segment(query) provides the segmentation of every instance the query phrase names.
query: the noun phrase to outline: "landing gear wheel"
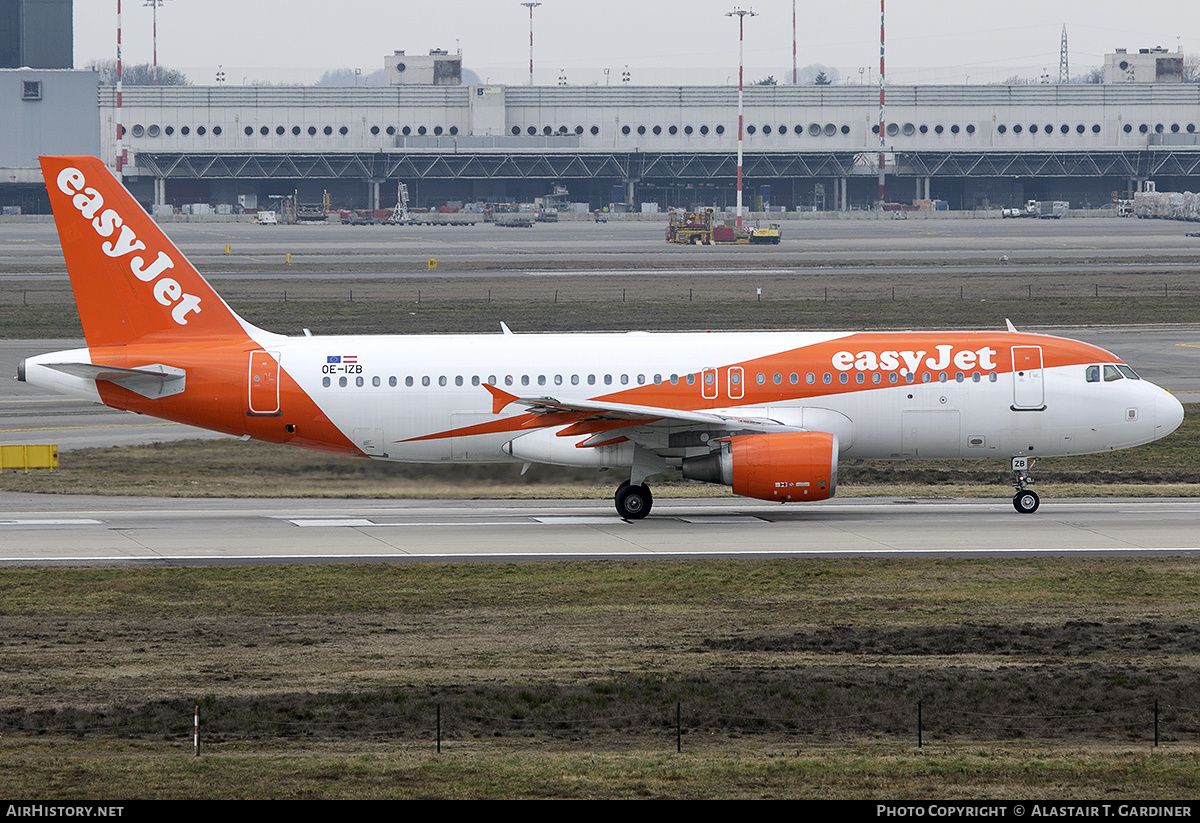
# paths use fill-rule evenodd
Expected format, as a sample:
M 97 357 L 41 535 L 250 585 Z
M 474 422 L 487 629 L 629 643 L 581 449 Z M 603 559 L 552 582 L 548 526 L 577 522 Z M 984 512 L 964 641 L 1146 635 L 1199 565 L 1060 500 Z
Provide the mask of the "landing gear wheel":
M 1013 497 L 1013 504 L 1016 512 L 1030 514 L 1036 512 L 1040 504 L 1039 496 L 1035 492 L 1027 490 L 1021 490 Z
M 620 517 L 626 520 L 639 520 L 645 518 L 649 513 L 652 507 L 652 496 L 649 487 L 645 485 L 634 486 L 625 481 L 617 490 L 614 497 L 616 509 Z

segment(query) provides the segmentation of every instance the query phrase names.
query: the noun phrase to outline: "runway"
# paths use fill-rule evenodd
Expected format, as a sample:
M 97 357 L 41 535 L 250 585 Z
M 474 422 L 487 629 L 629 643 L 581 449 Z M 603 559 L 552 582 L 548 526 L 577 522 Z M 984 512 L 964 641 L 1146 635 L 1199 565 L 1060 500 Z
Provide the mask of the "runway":
M 560 560 L 730 558 L 1132 556 L 1200 554 L 1200 500 L 1046 500 L 1035 516 L 1015 514 L 1002 487 L 994 500 L 897 500 L 853 498 L 786 507 L 752 500 L 660 500 L 648 519 L 633 524 L 616 518 L 610 501 L 456 501 L 200 500 L 0 495 L 0 566 L 51 565 L 191 566 L 288 563 L 525 562 Z

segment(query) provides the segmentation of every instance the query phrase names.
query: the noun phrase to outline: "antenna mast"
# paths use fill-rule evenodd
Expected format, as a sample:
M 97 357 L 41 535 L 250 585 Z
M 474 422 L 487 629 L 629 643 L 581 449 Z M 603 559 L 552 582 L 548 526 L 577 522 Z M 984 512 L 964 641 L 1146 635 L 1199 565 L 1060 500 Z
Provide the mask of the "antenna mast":
M 1070 80 L 1068 61 L 1068 42 L 1066 25 L 1064 23 L 1061 36 L 1059 76 L 1059 84 L 1068 84 Z

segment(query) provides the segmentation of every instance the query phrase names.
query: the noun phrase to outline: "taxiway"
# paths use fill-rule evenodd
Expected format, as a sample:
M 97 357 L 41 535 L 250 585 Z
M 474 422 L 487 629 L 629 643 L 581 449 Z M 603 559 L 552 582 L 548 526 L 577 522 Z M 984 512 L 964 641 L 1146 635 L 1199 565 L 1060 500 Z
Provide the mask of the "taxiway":
M 216 564 L 425 562 L 774 557 L 799 558 L 865 556 L 907 557 L 1173 555 L 1200 554 L 1200 500 L 1051 500 L 1033 517 L 1016 516 L 1001 489 L 994 500 L 901 500 L 850 498 L 789 507 L 752 500 L 659 500 L 651 517 L 633 524 L 615 517 L 609 501 L 468 501 L 190 500 L 143 498 L 66 497 L 0 493 L 0 565 L 212 565 Z

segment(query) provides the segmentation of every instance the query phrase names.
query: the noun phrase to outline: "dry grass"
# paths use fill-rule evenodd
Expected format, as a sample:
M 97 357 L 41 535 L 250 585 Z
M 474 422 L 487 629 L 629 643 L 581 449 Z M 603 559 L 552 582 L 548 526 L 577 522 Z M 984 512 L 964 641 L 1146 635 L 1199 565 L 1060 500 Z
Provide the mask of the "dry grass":
M 385 274 L 344 279 L 222 279 L 214 283 L 225 299 L 248 320 L 272 331 L 295 334 L 306 326 L 317 334 L 495 332 L 502 320 L 518 331 L 760 329 L 1002 328 L 1005 317 L 1019 318 L 1022 326 L 1157 323 L 1164 317 L 1200 317 L 1200 295 L 1194 293 L 1195 271 L 1141 274 L 1133 281 L 1119 271 L 1044 277 L 1014 277 L 1001 271 L 949 276 L 930 267 L 909 271 L 881 270 L 870 274 L 827 272 L 697 274 L 555 275 L 504 275 L 484 277 L 396 278 Z M 52 281 L 6 281 L 0 284 L 0 336 L 11 338 L 67 338 L 82 334 L 68 283 Z
M 152 797 L 1031 797 L 1192 798 L 1200 784 L 1194 737 L 1200 730 L 1199 560 L 1192 558 L 1038 560 L 926 560 L 704 561 L 140 569 L 7 569 L 0 572 L 0 722 L 8 767 L 0 775 L 0 791 L 10 796 L 85 799 Z M 191 708 L 200 704 L 205 755 L 190 758 Z M 1160 700 L 1162 748 L 1152 749 L 1151 706 Z M 675 705 L 682 706 L 684 755 L 674 754 Z M 925 750 L 915 750 L 917 700 L 923 703 Z M 444 755 L 432 753 L 437 708 L 441 709 Z
M 959 746 L 919 750 L 909 744 L 867 741 L 833 747 L 794 742 L 719 736 L 687 737 L 683 754 L 676 754 L 669 739 L 590 741 L 586 747 L 530 742 L 461 741 L 446 745 L 439 756 L 428 742 L 395 741 L 368 747 L 347 747 L 309 742 L 262 755 L 234 746 L 214 746 L 197 759 L 181 744 L 7 742 L 5 749 L 20 766 L 7 782 L 12 796 L 48 800 L 243 798 L 311 799 L 767 799 L 873 799 L 903 801 L 1054 798 L 1056 802 L 1104 800 L 1114 806 L 1134 800 L 1192 800 L 1200 790 L 1200 751 L 1187 743 L 1153 751 L 1139 746 L 1052 746 L 1030 745 Z

